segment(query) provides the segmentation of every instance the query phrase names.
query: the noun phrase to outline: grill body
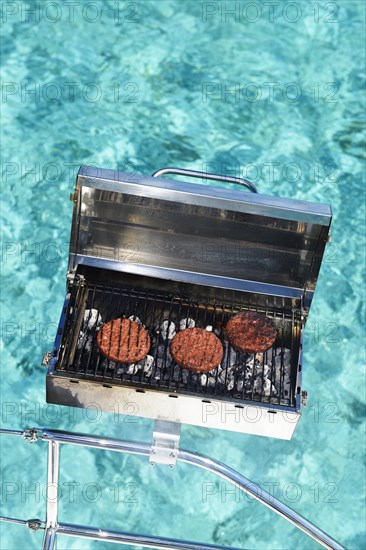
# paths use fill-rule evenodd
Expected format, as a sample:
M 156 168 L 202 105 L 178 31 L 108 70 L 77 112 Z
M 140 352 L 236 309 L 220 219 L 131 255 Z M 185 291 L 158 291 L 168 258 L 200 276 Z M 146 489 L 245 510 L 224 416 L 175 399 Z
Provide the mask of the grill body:
M 47 376 L 47 401 L 70 406 L 99 408 L 114 413 L 127 414 L 132 421 L 141 416 L 288 439 L 292 436 L 301 414 L 302 336 L 328 234 L 331 216 L 329 206 L 260 196 L 164 180 L 128 175 L 84 167 L 80 170 L 74 195 L 74 210 L 70 249 L 67 292 Z M 214 331 L 224 345 L 224 357 L 219 367 L 207 375 L 192 373 L 174 364 L 169 351 L 169 331 L 186 327 L 190 323 Z M 139 320 L 149 331 L 151 342 L 148 360 L 128 365 L 114 363 L 103 356 L 96 345 L 96 334 L 102 323 L 123 316 Z M 277 341 L 266 353 L 248 354 L 235 351 L 226 341 L 224 327 L 231 315 L 246 310 L 261 312 L 274 321 L 277 331 Z

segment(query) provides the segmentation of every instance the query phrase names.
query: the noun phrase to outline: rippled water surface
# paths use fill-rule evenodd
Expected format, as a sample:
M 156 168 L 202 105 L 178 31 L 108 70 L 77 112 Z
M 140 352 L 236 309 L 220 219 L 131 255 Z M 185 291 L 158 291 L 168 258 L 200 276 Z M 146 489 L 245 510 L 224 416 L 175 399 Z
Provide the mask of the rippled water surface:
M 363 130 L 365 5 L 361 0 L 342 0 L 337 3 L 281 2 L 272 8 L 256 2 L 248 3 L 153 0 L 136 3 L 80 1 L 72 18 L 67 2 L 3 2 L 2 79 L 3 258 L 2 263 L 2 425 L 8 428 L 36 425 L 146 441 L 150 441 L 153 421 L 130 422 L 129 417 L 45 406 L 45 369 L 39 365 L 43 352 L 50 348 L 63 301 L 72 205 L 68 200 L 79 164 L 92 164 L 149 174 L 161 166 L 172 165 L 243 175 L 254 181 L 262 193 L 328 203 L 333 207 L 332 243 L 327 250 L 306 330 L 303 379 L 310 398 L 297 431 L 290 442 L 186 426 L 182 434 L 181 445 L 224 461 L 297 510 L 351 549 L 360 550 L 366 547 L 364 527 L 364 413 L 365 387 L 363 345 L 364 231 L 364 168 Z M 253 549 L 316 549 L 318 545 L 253 501 L 232 493 L 210 475 L 179 464 L 175 470 L 148 467 L 143 459 L 82 449 L 64 448 L 60 520 L 111 528 L 170 536 Z M 1 441 L 3 477 L 2 515 L 44 518 L 45 444 L 31 446 L 5 436 Z M 42 534 L 28 533 L 23 527 L 2 526 L 2 549 L 39 548 Z M 60 539 L 58 548 L 106 548 L 110 545 L 72 539 Z

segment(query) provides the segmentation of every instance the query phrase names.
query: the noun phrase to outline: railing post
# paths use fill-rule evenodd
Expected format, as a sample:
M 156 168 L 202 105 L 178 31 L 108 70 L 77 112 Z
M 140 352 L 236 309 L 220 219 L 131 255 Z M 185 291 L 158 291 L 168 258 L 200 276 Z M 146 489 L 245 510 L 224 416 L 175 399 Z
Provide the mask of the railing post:
M 58 519 L 59 480 L 59 466 L 60 450 L 59 443 L 51 440 L 48 444 L 48 464 L 47 487 L 47 498 L 46 521 L 46 529 L 43 544 L 43 550 L 54 550 L 56 547 L 56 538 Z
M 52 528 L 47 528 L 45 532 L 45 534 L 43 542 L 43 550 L 52 550 L 56 549 L 56 530 Z

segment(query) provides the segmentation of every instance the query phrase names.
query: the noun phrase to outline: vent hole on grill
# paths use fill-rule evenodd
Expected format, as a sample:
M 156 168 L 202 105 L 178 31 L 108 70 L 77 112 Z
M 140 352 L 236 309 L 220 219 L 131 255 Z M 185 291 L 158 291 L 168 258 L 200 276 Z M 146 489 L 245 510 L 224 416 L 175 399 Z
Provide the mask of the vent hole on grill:
M 139 393 L 145 393 L 145 390 L 141 389 L 136 389 L 135 391 Z
M 271 414 L 277 414 L 277 411 L 273 411 L 269 410 L 267 412 Z
M 112 386 L 111 385 L 103 384 L 103 387 L 108 388 L 112 388 Z
M 300 373 L 302 369 L 302 365 L 300 364 L 299 364 L 299 371 Z
M 242 409 L 245 407 L 241 405 L 236 405 L 233 407 Z
M 176 395 L 170 394 L 169 397 L 174 398 L 178 398 L 178 395 Z
M 70 380 L 69 379 L 70 383 L 78 384 L 80 382 L 77 380 Z
M 300 394 L 301 393 L 301 389 L 298 385 L 297 390 L 297 394 Z
M 203 399 L 202 402 L 205 403 L 211 403 L 211 401 L 206 399 Z

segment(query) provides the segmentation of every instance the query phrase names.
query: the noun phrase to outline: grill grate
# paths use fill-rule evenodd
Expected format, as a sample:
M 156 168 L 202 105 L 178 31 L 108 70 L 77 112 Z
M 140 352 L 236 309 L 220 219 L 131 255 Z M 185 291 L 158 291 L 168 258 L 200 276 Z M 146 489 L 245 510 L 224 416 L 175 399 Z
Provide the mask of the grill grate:
M 254 401 L 291 406 L 295 405 L 295 383 L 297 366 L 295 362 L 298 342 L 293 334 L 301 328 L 294 317 L 288 318 L 281 312 L 266 310 L 253 304 L 249 308 L 235 303 L 204 303 L 188 297 L 161 294 L 114 286 L 87 283 L 81 296 L 79 292 L 68 312 L 68 331 L 62 346 L 63 352 L 55 370 L 64 371 L 81 378 L 107 381 L 112 384 L 121 384 L 143 389 L 159 389 L 163 391 Z M 165 335 L 174 324 L 177 330 L 181 324 L 193 322 L 199 327 L 211 326 L 224 345 L 224 355 L 221 365 L 207 374 L 199 374 L 183 369 L 174 363 L 169 352 L 170 340 Z M 105 358 L 99 351 L 96 341 L 96 333 L 102 323 L 122 316 L 140 320 L 149 331 L 151 344 L 148 358 L 136 364 L 115 363 Z M 223 328 L 230 316 L 244 309 L 258 310 L 273 318 L 277 328 L 277 340 L 273 347 L 265 353 L 249 354 L 235 351 L 226 341 Z

